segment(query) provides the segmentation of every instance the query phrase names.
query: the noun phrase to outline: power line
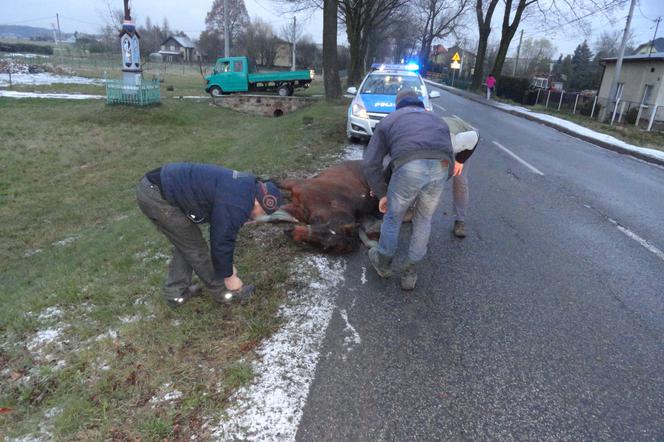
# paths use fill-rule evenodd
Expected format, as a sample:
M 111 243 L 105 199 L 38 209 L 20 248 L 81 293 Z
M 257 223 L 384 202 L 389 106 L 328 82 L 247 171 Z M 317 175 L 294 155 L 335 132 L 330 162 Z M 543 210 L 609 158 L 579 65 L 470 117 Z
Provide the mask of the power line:
M 638 1 L 637 4 L 640 14 L 646 19 L 654 22 L 658 20 L 656 18 L 652 18 L 645 15 L 642 10 L 641 7 L 640 1 Z
M 27 23 L 40 21 L 47 20 L 52 20 L 54 16 L 47 16 L 47 17 L 28 19 L 19 21 L 4 23 L 1 24 L 6 25 L 14 25 L 23 23 Z
M 617 0 L 615 3 L 611 4 L 582 16 L 573 19 L 561 24 L 557 24 L 548 28 L 543 29 L 538 31 L 529 31 L 525 34 L 535 35 L 554 32 L 554 33 L 564 27 L 577 22 L 594 15 L 599 13 L 604 12 L 616 6 L 623 6 L 626 2 L 626 0 Z

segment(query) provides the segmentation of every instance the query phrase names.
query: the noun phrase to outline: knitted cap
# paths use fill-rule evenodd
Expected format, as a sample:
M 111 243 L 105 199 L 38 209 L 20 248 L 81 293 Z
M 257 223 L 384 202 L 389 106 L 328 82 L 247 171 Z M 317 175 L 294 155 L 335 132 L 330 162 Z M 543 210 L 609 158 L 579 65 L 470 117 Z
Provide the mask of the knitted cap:
M 404 99 L 409 97 L 414 99 L 419 100 L 419 98 L 416 92 L 411 88 L 402 88 L 398 93 L 396 97 L 396 102 L 394 103 L 398 106 L 400 101 Z
M 263 209 L 267 214 L 271 214 L 284 204 L 284 199 L 282 194 L 278 187 L 273 182 L 269 181 L 261 182 L 263 181 L 256 181 L 256 198 Z

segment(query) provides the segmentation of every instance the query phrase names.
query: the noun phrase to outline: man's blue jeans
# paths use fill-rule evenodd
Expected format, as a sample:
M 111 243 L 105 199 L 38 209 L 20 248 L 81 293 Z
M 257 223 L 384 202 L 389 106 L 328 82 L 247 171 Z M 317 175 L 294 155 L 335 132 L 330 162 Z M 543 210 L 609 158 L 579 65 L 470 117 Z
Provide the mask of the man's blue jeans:
M 415 203 L 415 209 L 412 224 L 412 234 L 407 258 L 414 262 L 420 261 L 426 254 L 431 230 L 431 220 L 439 202 L 447 175 L 447 167 L 443 166 L 441 160 L 425 159 L 419 159 L 408 162 L 396 170 L 392 175 L 387 191 L 388 210 L 383 219 L 379 244 L 379 252 L 390 257 L 395 255 L 398 243 L 400 228 L 404 217 L 409 208 Z

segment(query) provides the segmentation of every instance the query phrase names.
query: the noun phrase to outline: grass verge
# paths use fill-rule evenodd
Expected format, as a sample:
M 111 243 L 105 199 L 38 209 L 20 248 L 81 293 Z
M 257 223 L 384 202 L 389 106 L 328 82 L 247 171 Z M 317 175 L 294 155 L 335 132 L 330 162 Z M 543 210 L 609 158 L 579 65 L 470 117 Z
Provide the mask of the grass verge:
M 196 161 L 216 163 L 266 176 L 315 170 L 340 150 L 344 135 L 345 105 L 319 103 L 278 119 L 248 116 L 201 102 L 166 100 L 163 105 L 145 109 L 109 107 L 100 102 L 0 99 L 0 237 L 0 298 L 3 305 L 0 316 L 0 438 L 28 435 L 50 439 L 83 440 L 147 440 L 205 438 L 204 418 L 220 414 L 233 390 L 251 380 L 251 350 L 279 326 L 275 314 L 285 298 L 288 264 L 296 250 L 289 245 L 277 229 L 271 226 L 245 227 L 237 243 L 236 262 L 245 281 L 257 284 L 259 296 L 248 304 L 220 307 L 204 296 L 173 312 L 160 299 L 169 253 L 168 243 L 135 208 L 134 188 L 143 172 L 170 161 Z M 313 117 L 313 124 L 303 125 L 303 116 Z

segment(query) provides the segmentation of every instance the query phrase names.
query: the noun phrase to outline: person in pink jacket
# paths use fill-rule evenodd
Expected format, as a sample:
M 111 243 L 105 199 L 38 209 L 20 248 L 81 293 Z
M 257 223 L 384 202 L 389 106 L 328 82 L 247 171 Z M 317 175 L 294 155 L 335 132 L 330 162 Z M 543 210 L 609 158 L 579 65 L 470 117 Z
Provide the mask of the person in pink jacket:
M 496 79 L 490 73 L 486 79 L 486 88 L 487 100 L 490 100 L 492 92 L 494 88 L 496 83 Z

